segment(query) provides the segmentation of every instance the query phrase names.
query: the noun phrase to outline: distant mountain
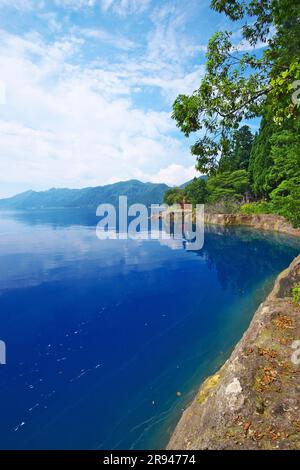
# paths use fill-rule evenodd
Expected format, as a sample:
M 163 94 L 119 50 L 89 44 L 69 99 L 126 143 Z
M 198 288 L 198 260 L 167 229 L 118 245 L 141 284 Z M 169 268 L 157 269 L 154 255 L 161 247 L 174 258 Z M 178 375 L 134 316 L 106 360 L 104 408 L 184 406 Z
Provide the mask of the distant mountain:
M 165 184 L 143 183 L 137 180 L 125 181 L 103 186 L 80 189 L 59 189 L 53 188 L 49 190 L 40 192 L 32 191 L 28 191 L 9 198 L 0 200 L 0 209 L 13 210 L 25 210 L 55 208 L 90 208 L 95 209 L 100 203 L 109 203 L 117 206 L 119 196 L 123 195 L 128 197 L 128 204 L 141 203 L 146 205 L 162 203 L 164 193 L 169 187 Z
M 185 187 L 189 185 L 191 182 L 192 184 L 193 179 L 191 180 L 187 182 L 186 182 L 180 186 L 178 187 L 181 189 L 185 189 Z M 202 175 L 198 177 L 198 179 L 202 179 L 206 181 L 207 181 L 208 177 L 207 175 Z

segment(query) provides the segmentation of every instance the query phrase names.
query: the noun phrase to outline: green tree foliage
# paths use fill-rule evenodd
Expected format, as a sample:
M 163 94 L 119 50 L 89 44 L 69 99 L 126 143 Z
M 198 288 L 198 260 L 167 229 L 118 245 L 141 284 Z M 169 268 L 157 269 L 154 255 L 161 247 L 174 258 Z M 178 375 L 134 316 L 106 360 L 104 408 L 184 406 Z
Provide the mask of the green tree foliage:
M 194 180 L 187 185 L 184 189 L 178 188 L 172 188 L 166 191 L 164 197 L 164 201 L 167 205 L 171 206 L 171 205 L 185 202 L 193 205 L 202 204 L 206 203 L 208 199 L 208 192 L 206 180 L 199 178 L 194 178 Z
M 177 204 L 182 202 L 184 197 L 183 190 L 182 190 L 179 188 L 171 188 L 165 192 L 164 195 L 164 203 L 170 206 L 174 204 Z
M 208 198 L 208 193 L 207 184 L 205 180 L 200 178 L 195 178 L 184 190 L 184 196 L 187 202 L 195 206 L 198 204 L 203 204 L 207 202 Z
M 222 199 L 229 199 L 240 200 L 245 197 L 249 189 L 249 185 L 248 174 L 246 170 L 238 170 L 233 172 L 228 172 L 218 173 L 214 176 L 210 177 L 208 181 L 207 186 L 209 194 L 209 202 L 214 203 L 219 201 Z
M 300 42 L 300 10 L 299 1 L 285 0 L 251 0 L 247 2 L 235 0 L 212 0 L 212 7 L 219 12 L 223 12 L 234 21 L 244 19 L 243 38 L 253 46 L 262 41 L 267 46 L 261 57 L 254 53 L 241 53 L 240 48 L 232 43 L 232 32 L 224 31 L 216 33 L 209 42 L 207 56 L 206 73 L 198 89 L 191 96 L 179 95 L 173 106 L 173 116 L 179 128 L 188 136 L 193 132 L 202 131 L 202 135 L 190 149 L 197 158 L 197 168 L 204 173 L 213 174 L 218 167 L 217 158 L 219 154 L 228 155 L 233 132 L 239 128 L 243 120 L 262 115 L 265 106 L 268 99 L 272 119 L 278 126 L 286 119 L 293 119 L 297 113 L 297 105 L 290 100 L 294 81 L 300 79 L 300 64 L 299 60 Z
M 256 138 L 252 149 L 249 173 L 253 192 L 258 197 L 263 197 L 270 201 L 269 208 L 274 212 L 284 216 L 295 225 L 300 224 L 300 118 L 289 120 L 281 127 L 275 126 L 272 122 L 265 120 L 262 121 L 260 132 Z
M 233 133 L 233 137 L 230 143 L 230 150 L 226 154 L 221 156 L 218 166 L 218 172 L 230 171 L 243 170 L 248 170 L 250 159 L 251 152 L 254 138 L 249 126 L 244 125 L 238 130 Z
M 191 96 L 179 95 L 173 105 L 173 118 L 186 136 L 199 132 L 199 137 L 191 147 L 191 151 L 196 157 L 198 170 L 210 176 L 206 187 L 209 193 L 208 201 L 213 202 L 222 199 L 248 197 L 250 189 L 253 197 L 256 201 L 263 200 L 255 205 L 255 211 L 264 208 L 270 212 L 275 212 L 285 216 L 295 225 L 300 225 L 300 185 L 299 100 L 292 99 L 300 79 L 300 0 L 212 0 L 211 7 L 220 13 L 224 13 L 234 22 L 244 22 L 242 29 L 243 42 L 253 47 L 253 52 L 242 52 L 250 47 L 244 48 L 234 44 L 232 31 L 216 32 L 208 43 L 206 73 L 198 89 Z M 249 128 L 242 123 L 254 117 L 262 117 L 260 130 L 254 140 Z M 258 53 L 254 47 L 264 45 L 263 52 Z M 246 209 L 251 211 L 251 204 Z
M 263 117 L 258 134 L 255 137 L 251 153 L 249 167 L 249 176 L 252 190 L 256 198 L 266 198 L 273 189 L 270 179 L 270 172 L 273 165 L 273 160 L 271 156 L 271 138 L 273 134 L 275 125 L 274 123 L 265 117 Z
M 271 139 L 271 156 L 274 163 L 270 172 L 270 179 L 275 187 L 270 195 L 273 208 L 279 214 L 284 216 L 288 219 L 297 227 L 300 223 L 300 117 L 286 129 L 280 132 L 274 133 Z

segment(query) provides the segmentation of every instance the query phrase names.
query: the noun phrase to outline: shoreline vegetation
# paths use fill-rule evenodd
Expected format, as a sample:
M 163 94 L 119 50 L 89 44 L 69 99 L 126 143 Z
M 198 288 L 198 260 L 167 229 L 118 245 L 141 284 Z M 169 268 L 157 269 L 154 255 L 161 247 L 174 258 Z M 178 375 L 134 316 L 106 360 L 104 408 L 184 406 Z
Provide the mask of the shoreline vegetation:
M 180 93 L 173 104 L 172 116 L 177 126 L 186 137 L 196 136 L 190 150 L 196 161 L 196 168 L 202 176 L 184 187 L 172 188 L 166 191 L 163 201 L 168 205 L 189 203 L 193 205 L 204 204 L 215 213 L 253 215 L 273 214 L 284 217 L 296 228 L 300 226 L 300 45 L 300 4 L 291 0 L 248 1 L 234 0 L 229 2 L 222 0 L 211 0 L 211 9 L 224 15 L 229 29 L 215 32 L 207 44 L 205 71 L 198 88 L 188 95 Z M 239 43 L 236 40 L 237 21 L 240 33 Z

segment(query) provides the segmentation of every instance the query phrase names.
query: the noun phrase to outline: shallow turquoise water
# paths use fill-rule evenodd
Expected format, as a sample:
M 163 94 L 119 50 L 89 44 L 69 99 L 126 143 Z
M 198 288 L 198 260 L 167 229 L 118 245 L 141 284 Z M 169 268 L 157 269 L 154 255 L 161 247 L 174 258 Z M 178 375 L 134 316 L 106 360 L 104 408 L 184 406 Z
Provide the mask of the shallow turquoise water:
M 163 448 L 183 408 L 189 402 L 202 380 L 222 364 L 247 327 L 257 307 L 269 291 L 275 278 L 299 252 L 300 242 L 291 238 L 241 229 L 208 228 L 206 232 L 204 248 L 198 252 L 185 252 L 182 242 L 115 240 L 99 241 L 95 234 L 96 219 L 90 214 L 60 212 L 0 214 L 0 338 L 7 344 L 7 365 L 0 367 L 0 447 L 8 449 L 98 449 Z

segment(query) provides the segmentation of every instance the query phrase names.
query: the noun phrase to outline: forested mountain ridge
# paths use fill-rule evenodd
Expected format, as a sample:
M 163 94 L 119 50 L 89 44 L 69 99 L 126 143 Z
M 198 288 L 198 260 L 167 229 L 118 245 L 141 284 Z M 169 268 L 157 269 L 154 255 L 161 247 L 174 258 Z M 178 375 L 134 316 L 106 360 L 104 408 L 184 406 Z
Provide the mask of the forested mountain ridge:
M 23 210 L 51 208 L 84 208 L 89 207 L 95 209 L 100 203 L 109 203 L 117 206 L 119 196 L 127 196 L 129 205 L 135 203 L 141 203 L 147 205 L 162 203 L 164 192 L 169 188 L 166 184 L 144 183 L 137 180 L 128 181 L 102 186 L 79 189 L 73 189 L 53 188 L 47 191 L 29 191 L 22 193 L 10 198 L 0 200 L 0 209 Z

